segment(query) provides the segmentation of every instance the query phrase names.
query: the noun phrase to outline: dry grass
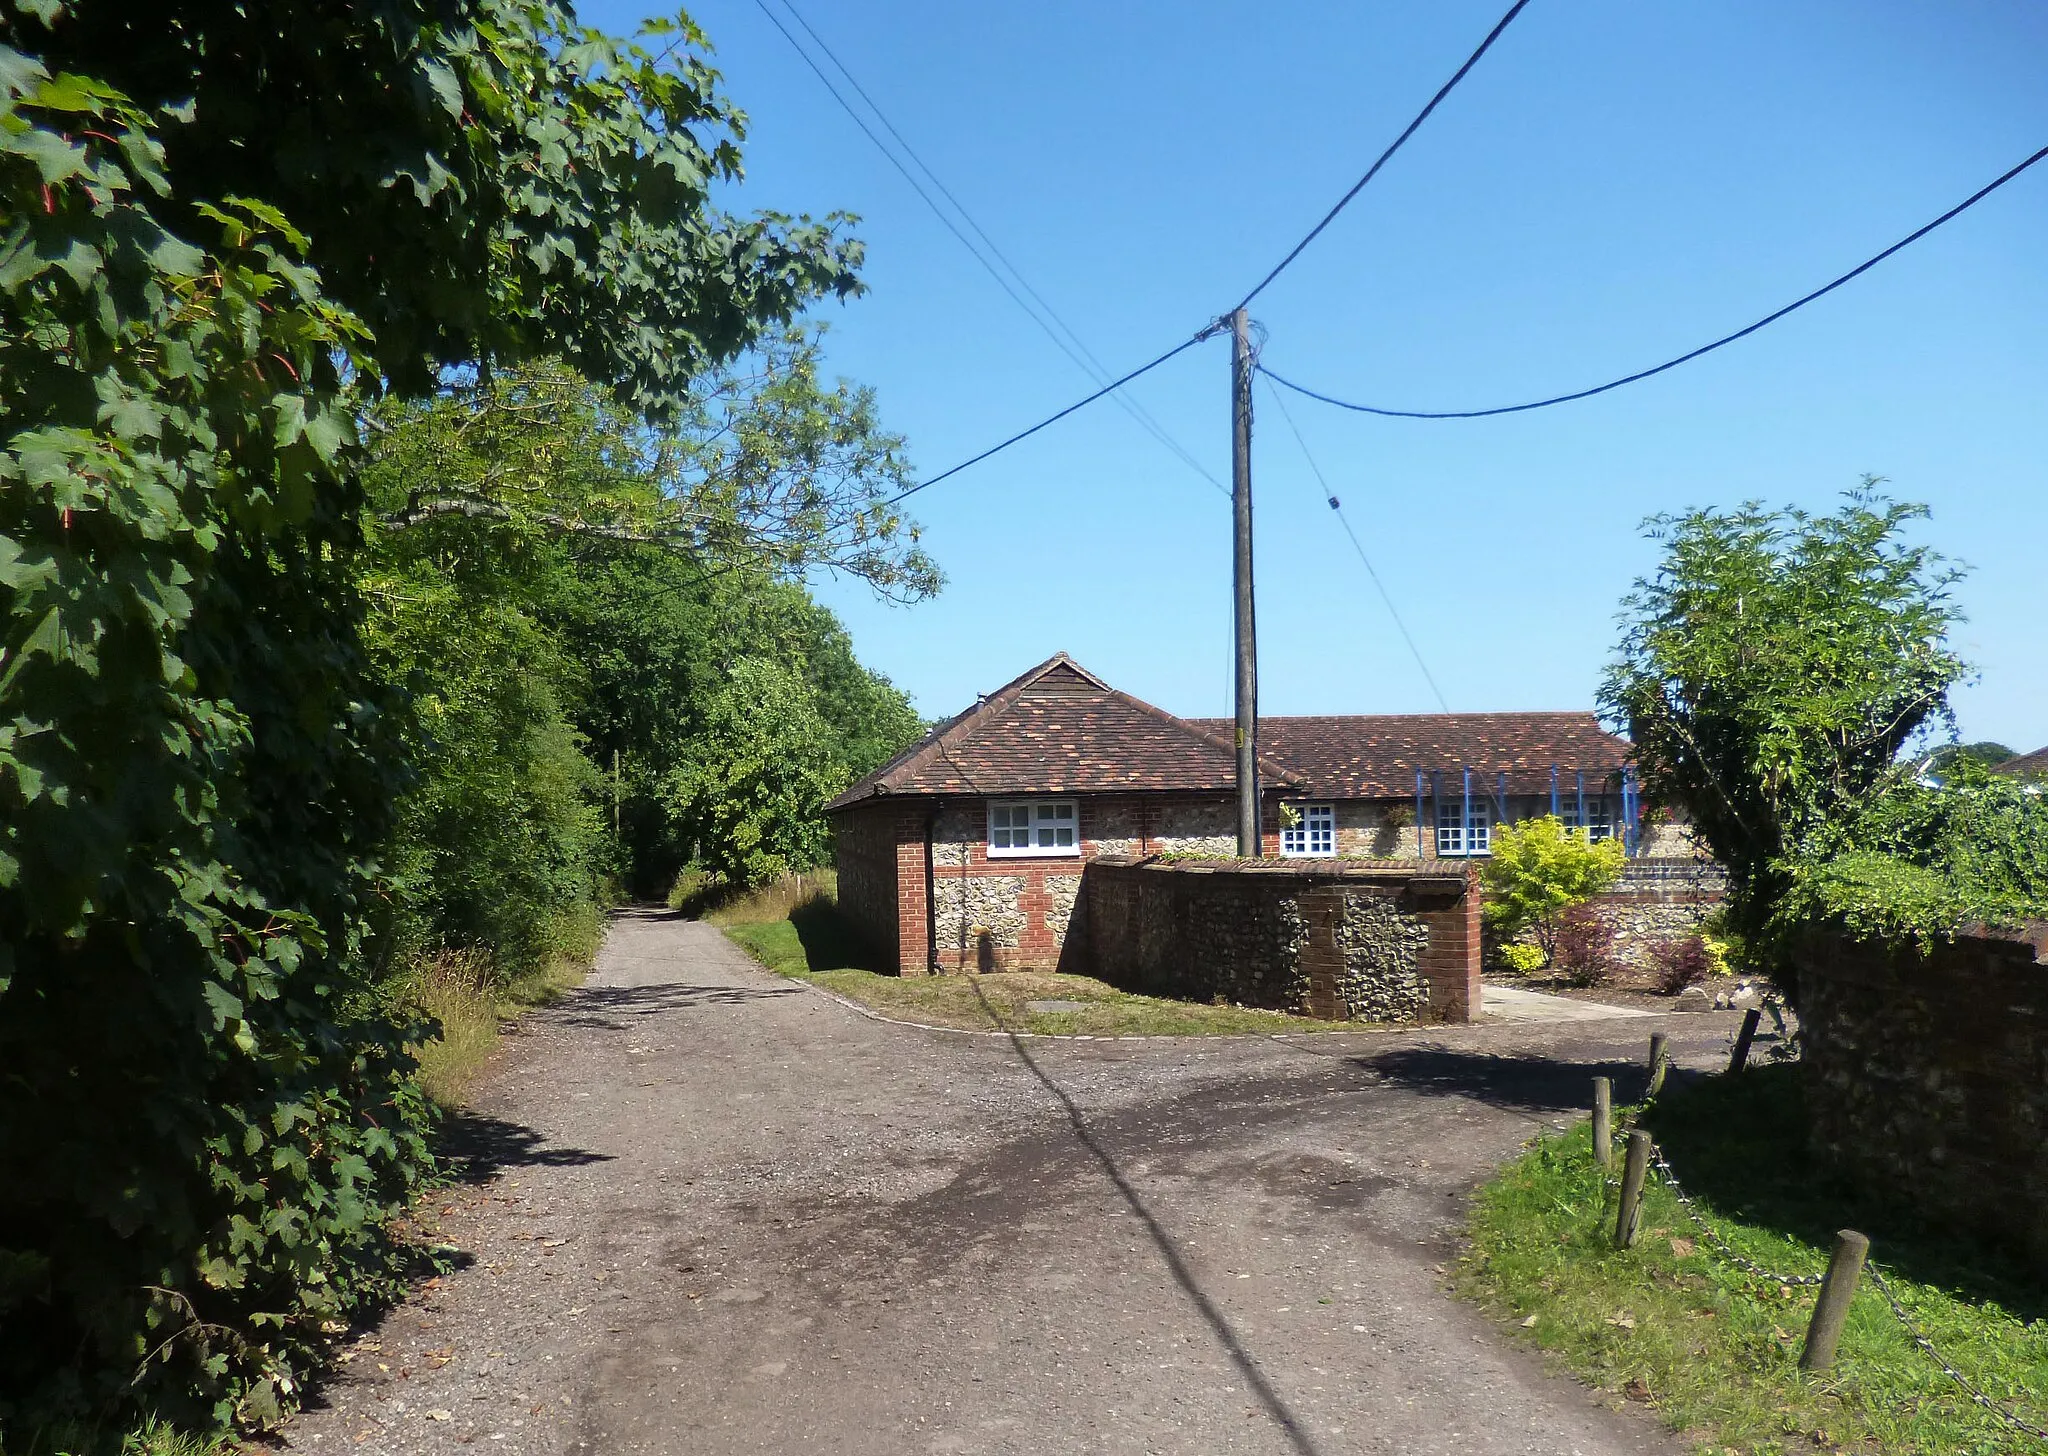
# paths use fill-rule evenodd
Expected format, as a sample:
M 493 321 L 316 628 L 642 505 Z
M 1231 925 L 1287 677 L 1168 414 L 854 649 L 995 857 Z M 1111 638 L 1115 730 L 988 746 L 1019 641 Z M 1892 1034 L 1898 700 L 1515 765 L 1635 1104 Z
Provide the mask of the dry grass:
M 558 952 L 539 970 L 506 983 L 500 980 L 488 956 L 472 950 L 443 952 L 425 961 L 414 973 L 412 993 L 419 1006 L 442 1023 L 442 1035 L 414 1049 L 419 1061 L 418 1081 L 431 1098 L 444 1108 L 463 1105 L 470 1087 L 499 1045 L 501 1024 L 533 1007 L 550 1003 L 583 981 L 604 935 L 602 913 L 595 908 L 558 928 Z
M 721 926 L 770 922 L 787 920 L 802 907 L 815 902 L 836 904 L 837 874 L 835 869 L 824 868 L 802 873 L 783 876 L 767 885 L 722 900 L 704 910 L 700 918 Z

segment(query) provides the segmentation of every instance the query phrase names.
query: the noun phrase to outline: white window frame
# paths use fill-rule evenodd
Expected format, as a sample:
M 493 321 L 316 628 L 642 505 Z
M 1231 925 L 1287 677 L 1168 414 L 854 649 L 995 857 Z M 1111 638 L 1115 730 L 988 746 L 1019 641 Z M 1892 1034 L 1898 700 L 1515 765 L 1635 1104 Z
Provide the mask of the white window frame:
M 1469 849 L 1464 845 L 1465 807 L 1463 798 L 1442 798 L 1437 801 L 1436 846 L 1438 858 L 1465 858 L 1490 856 L 1491 831 L 1493 823 L 1493 806 L 1489 801 L 1475 796 L 1470 804 L 1473 845 Z
M 1579 825 L 1577 796 L 1561 798 L 1559 817 L 1566 828 L 1574 830 L 1585 829 L 1589 842 L 1599 842 L 1613 837 L 1613 819 L 1604 796 L 1588 796 L 1585 801 L 1587 825 Z
M 1079 857 L 1082 851 L 1078 820 L 1077 799 L 1029 798 L 1025 799 L 994 799 L 987 801 L 987 854 L 990 859 L 1019 858 Z M 1020 825 L 1014 816 L 1024 816 Z M 1060 843 L 1063 830 L 1066 842 Z M 1016 842 L 1020 834 L 1025 842 Z
M 1326 802 L 1283 803 L 1283 810 L 1293 810 L 1297 821 L 1291 825 L 1283 822 L 1280 833 L 1280 853 L 1285 858 L 1333 858 L 1338 853 L 1334 804 Z

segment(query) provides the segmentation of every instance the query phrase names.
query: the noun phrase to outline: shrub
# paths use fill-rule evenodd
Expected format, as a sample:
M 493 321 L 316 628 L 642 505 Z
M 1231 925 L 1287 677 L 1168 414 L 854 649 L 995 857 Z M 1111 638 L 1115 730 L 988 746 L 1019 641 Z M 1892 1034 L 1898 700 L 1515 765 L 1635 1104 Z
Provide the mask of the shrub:
M 1597 986 L 1608 980 L 1614 972 L 1613 944 L 1616 932 L 1607 921 L 1582 904 L 1566 910 L 1558 917 L 1553 934 L 1552 964 L 1566 973 L 1573 984 L 1580 986 Z
M 1614 884 L 1625 862 L 1625 848 L 1615 840 L 1592 841 L 1586 833 L 1568 828 L 1553 815 L 1499 826 L 1493 836 L 1492 855 L 1480 867 L 1487 921 L 1504 940 L 1511 940 L 1526 930 L 1533 930 L 1548 959 L 1555 964 L 1558 918 L 1572 906 L 1584 903 Z
M 1522 942 L 1512 942 L 1501 946 L 1498 953 L 1499 962 L 1507 970 L 1517 974 L 1528 974 L 1543 968 L 1547 959 L 1541 946 Z
M 1676 995 L 1716 973 L 1716 957 L 1706 938 L 1698 932 L 1668 939 L 1651 946 L 1648 952 L 1656 977 L 1658 990 L 1665 995 Z

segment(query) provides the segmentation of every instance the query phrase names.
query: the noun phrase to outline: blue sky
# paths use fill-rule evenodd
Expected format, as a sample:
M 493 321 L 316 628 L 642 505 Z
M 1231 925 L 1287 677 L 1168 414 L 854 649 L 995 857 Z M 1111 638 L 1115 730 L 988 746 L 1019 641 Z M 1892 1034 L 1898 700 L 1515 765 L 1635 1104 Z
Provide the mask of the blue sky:
M 2048 8 L 2022 0 L 1728 0 L 1715 6 L 1536 0 L 1401 155 L 1254 307 L 1272 367 L 1332 393 L 1405 408 L 1483 407 L 1582 387 L 1662 360 L 1755 319 L 1893 242 L 2048 142 Z M 1818 305 L 1705 360 L 1587 403 L 1473 423 L 1373 420 L 1288 401 L 1454 710 L 1586 707 L 1614 642 L 1618 599 L 1656 557 L 1636 528 L 1649 512 L 1756 499 L 1826 509 L 1866 472 L 1934 510 L 1925 538 L 1971 567 L 1959 644 L 1982 672 L 1956 699 L 1965 737 L 2048 743 L 2048 247 L 2048 163 Z M 1042 3 L 1001 9 L 906 0 L 798 0 L 808 18 L 1018 267 L 1116 373 L 1148 359 L 1235 302 L 1342 193 L 1493 24 L 1503 4 Z M 858 585 L 819 583 L 869 661 L 937 716 L 1061 648 L 1128 690 L 1185 715 L 1228 711 L 1229 515 L 1226 500 L 1107 400 L 915 499 L 948 590 L 909 610 L 876 603 Z M 853 210 L 869 250 L 866 297 L 828 310 L 833 368 L 872 387 L 925 475 L 948 467 L 1094 387 L 1002 293 L 840 110 L 751 0 L 707 0 L 693 9 L 751 126 L 741 204 L 790 211 Z M 1266 712 L 1429 712 L 1436 704 L 1262 385 L 1255 451 L 1262 705 Z M 1215 476 L 1228 479 L 1227 344 L 1217 339 L 1141 380 L 1132 392 Z M 585 6 L 593 23 L 629 29 L 637 7 Z

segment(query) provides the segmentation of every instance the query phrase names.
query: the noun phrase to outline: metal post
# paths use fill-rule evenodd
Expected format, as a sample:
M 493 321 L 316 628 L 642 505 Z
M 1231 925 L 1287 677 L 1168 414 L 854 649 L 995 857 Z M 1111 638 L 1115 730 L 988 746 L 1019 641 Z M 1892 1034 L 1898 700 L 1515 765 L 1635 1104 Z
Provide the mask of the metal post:
M 1232 313 L 1232 419 L 1234 562 L 1235 731 L 1238 855 L 1253 858 L 1261 853 L 1261 820 L 1257 765 L 1257 680 L 1253 569 L 1253 536 L 1251 465 L 1253 359 L 1247 311 L 1242 307 Z
M 1837 1232 L 1830 1260 L 1810 1322 L 1799 1363 L 1800 1369 L 1812 1372 L 1826 1371 L 1834 1361 L 1839 1341 L 1868 1253 L 1869 1239 L 1859 1232 L 1845 1229 Z
M 1591 1128 L 1592 1146 L 1596 1164 L 1604 1169 L 1612 1164 L 1612 1133 L 1611 1110 L 1612 1104 L 1611 1079 L 1604 1077 L 1593 1078 L 1594 1095 Z

